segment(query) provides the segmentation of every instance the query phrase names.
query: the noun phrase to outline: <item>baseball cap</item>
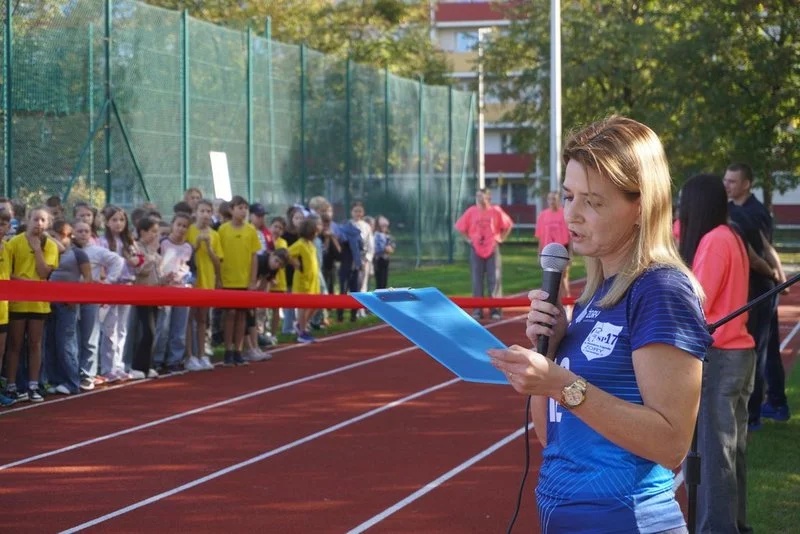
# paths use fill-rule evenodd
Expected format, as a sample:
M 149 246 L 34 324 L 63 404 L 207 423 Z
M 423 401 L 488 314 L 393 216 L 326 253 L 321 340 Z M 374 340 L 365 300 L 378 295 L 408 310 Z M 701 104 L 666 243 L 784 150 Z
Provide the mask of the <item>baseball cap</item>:
M 251 214 L 258 216 L 263 216 L 267 214 L 267 211 L 263 205 L 264 204 L 258 203 L 253 203 L 252 205 L 251 203 L 249 210 Z

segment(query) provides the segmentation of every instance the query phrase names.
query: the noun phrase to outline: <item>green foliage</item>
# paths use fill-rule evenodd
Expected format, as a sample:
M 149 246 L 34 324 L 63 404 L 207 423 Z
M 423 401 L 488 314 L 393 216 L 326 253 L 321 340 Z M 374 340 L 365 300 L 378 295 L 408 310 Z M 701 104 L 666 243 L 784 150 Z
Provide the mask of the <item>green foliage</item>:
M 337 2 L 321 0 L 259 0 L 245 3 L 229 0 L 146 0 L 150 4 L 177 10 L 187 9 L 193 17 L 241 30 L 251 27 L 259 34 L 263 31 L 268 17 L 272 18 L 272 38 L 281 42 L 307 45 L 314 50 L 343 59 L 349 57 L 356 62 L 380 68 L 386 67 L 393 73 L 403 77 L 413 78 L 422 77 L 430 84 L 445 84 L 447 65 L 443 53 L 431 42 L 427 3 L 410 3 L 399 0 L 348 0 Z
M 626 114 L 651 126 L 660 135 L 666 147 L 674 176 L 680 181 L 699 171 L 720 171 L 731 161 L 748 161 L 757 171 L 757 185 L 764 187 L 769 204 L 772 190 L 785 191 L 800 183 L 800 137 L 798 133 L 800 82 L 800 43 L 800 3 L 786 0 L 762 4 L 743 0 L 724 0 L 700 3 L 690 0 L 605 1 L 577 0 L 562 3 L 562 113 L 564 126 L 575 127 L 613 113 Z M 516 4 L 516 18 L 506 33 L 490 37 L 485 55 L 491 90 L 503 98 L 521 102 L 506 118 L 519 124 L 528 124 L 513 138 L 518 149 L 537 153 L 544 169 L 549 151 L 549 72 L 550 65 L 549 0 L 534 0 Z

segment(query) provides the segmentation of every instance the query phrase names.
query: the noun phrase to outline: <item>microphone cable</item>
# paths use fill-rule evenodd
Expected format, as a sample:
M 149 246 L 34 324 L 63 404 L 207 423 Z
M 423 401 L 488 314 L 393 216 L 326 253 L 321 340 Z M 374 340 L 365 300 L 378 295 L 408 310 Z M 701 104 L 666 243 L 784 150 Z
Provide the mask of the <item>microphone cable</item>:
M 521 481 L 514 511 L 506 531 L 507 534 L 511 534 L 515 523 L 518 516 L 525 485 L 529 470 L 530 462 L 530 449 L 529 432 L 531 409 L 531 395 L 527 396 L 525 415 L 525 422 L 524 426 L 525 430 L 524 436 L 525 448 L 525 459 L 524 470 Z

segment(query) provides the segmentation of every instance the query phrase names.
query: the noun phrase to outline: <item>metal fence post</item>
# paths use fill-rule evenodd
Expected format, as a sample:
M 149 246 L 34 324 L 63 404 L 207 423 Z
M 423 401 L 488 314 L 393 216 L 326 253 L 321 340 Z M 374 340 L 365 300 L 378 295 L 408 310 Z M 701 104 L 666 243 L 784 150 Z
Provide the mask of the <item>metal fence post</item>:
M 274 116 L 275 110 L 274 101 L 273 78 L 273 58 L 272 35 L 272 22 L 271 17 L 267 17 L 266 24 L 265 33 L 267 41 L 267 47 L 268 61 L 267 66 L 268 70 L 267 75 L 267 91 L 269 126 L 270 175 L 270 181 L 277 184 L 277 177 L 275 147 L 275 125 Z M 273 192 L 275 187 L 267 187 L 268 191 Z
M 391 120 L 389 101 L 389 71 L 388 66 L 384 68 L 384 155 L 385 193 L 388 198 L 389 192 L 390 153 L 390 118 Z
M 453 204 L 452 200 L 453 184 L 453 85 L 448 86 L 448 149 L 447 172 L 447 191 L 446 218 L 448 226 L 448 263 L 452 263 L 454 254 Z
M 301 173 L 300 180 L 301 187 L 300 196 L 301 202 L 304 202 L 305 195 L 306 167 L 306 119 L 305 115 L 306 101 L 305 103 L 306 92 L 305 88 L 306 84 L 306 49 L 305 44 L 302 44 L 300 50 L 300 169 Z
M 4 186 L 5 197 L 11 198 L 14 194 L 13 179 L 13 161 L 12 146 L 13 126 L 12 75 L 13 50 L 12 45 L 13 34 L 12 23 L 12 0 L 6 0 L 5 5 L 4 46 L 4 82 L 3 103 L 4 113 L 3 117 L 5 169 Z
M 181 50 L 182 54 L 181 59 L 182 68 L 181 79 L 182 103 L 181 140 L 182 161 L 181 165 L 182 183 L 182 190 L 185 191 L 189 188 L 190 166 L 190 158 L 189 154 L 190 146 L 189 136 L 190 120 L 190 97 L 189 70 L 190 66 L 189 57 L 189 47 L 190 43 L 189 30 L 189 15 L 188 10 L 183 10 L 181 20 Z
M 112 202 L 112 196 L 111 145 L 111 124 L 112 116 L 111 101 L 112 97 L 111 86 L 111 69 L 110 62 L 112 2 L 112 0 L 106 0 L 105 4 L 104 23 L 104 27 L 105 85 L 105 98 L 107 105 L 105 109 L 105 123 L 104 128 L 105 150 L 105 180 L 106 200 L 107 204 Z
M 418 174 L 417 209 L 416 239 L 417 249 L 416 267 L 420 267 L 422 256 L 422 196 L 423 150 L 423 137 L 424 133 L 423 122 L 423 113 L 424 109 L 423 94 L 424 87 L 421 75 L 418 79 Z
M 252 29 L 248 26 L 246 35 L 247 39 L 246 91 L 247 106 L 246 133 L 247 169 L 247 197 L 249 202 L 253 202 L 253 178 L 254 156 L 253 143 L 254 139 L 253 130 L 253 45 Z
M 352 87 L 351 70 L 351 57 L 348 55 L 345 65 L 346 69 L 345 78 L 345 99 L 346 107 L 345 111 L 346 115 L 345 120 L 345 214 L 349 214 L 349 208 L 351 204 L 351 197 L 352 159 L 352 139 L 351 106 L 351 91 Z
M 88 30 L 89 43 L 88 52 L 88 69 L 87 78 L 88 92 L 87 96 L 88 114 L 88 135 L 90 139 L 93 134 L 95 120 L 94 111 L 94 49 L 93 45 L 94 35 L 94 24 L 90 22 Z M 94 203 L 94 143 L 92 142 L 89 147 L 88 176 L 89 201 Z

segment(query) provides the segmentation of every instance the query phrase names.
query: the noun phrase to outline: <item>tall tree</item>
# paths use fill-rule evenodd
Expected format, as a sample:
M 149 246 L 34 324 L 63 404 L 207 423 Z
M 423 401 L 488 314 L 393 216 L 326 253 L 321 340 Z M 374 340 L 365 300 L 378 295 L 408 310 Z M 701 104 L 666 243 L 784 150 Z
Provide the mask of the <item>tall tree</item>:
M 800 147 L 797 131 L 800 58 L 797 41 L 800 5 L 792 0 L 759 3 L 746 0 L 724 0 L 713 2 L 650 0 L 618 0 L 610 1 L 574 0 L 562 6 L 562 113 L 565 126 L 579 125 L 612 113 L 627 114 L 652 126 L 666 144 L 673 172 L 678 181 L 699 170 L 719 170 L 732 159 L 747 161 L 760 170 L 758 184 L 764 188 L 767 204 L 774 189 L 783 191 L 797 185 Z M 549 0 L 534 0 L 518 4 L 509 32 L 492 38 L 487 46 L 486 65 L 496 83 L 491 86 L 500 97 L 520 101 L 507 118 L 523 126 L 513 140 L 519 149 L 535 152 L 542 164 L 549 153 Z
M 272 18 L 272 38 L 278 41 L 297 44 L 303 43 L 316 50 L 343 59 L 349 56 L 353 61 L 389 70 L 401 76 L 411 78 L 423 77 L 428 84 L 442 84 L 446 82 L 447 65 L 444 55 L 429 39 L 429 23 L 427 2 L 405 2 L 401 0 L 348 0 L 337 2 L 322 0 L 257 0 L 246 2 L 234 0 L 145 0 L 150 4 L 177 10 L 186 9 L 192 17 L 238 29 L 251 27 L 258 33 L 263 33 L 267 16 Z

